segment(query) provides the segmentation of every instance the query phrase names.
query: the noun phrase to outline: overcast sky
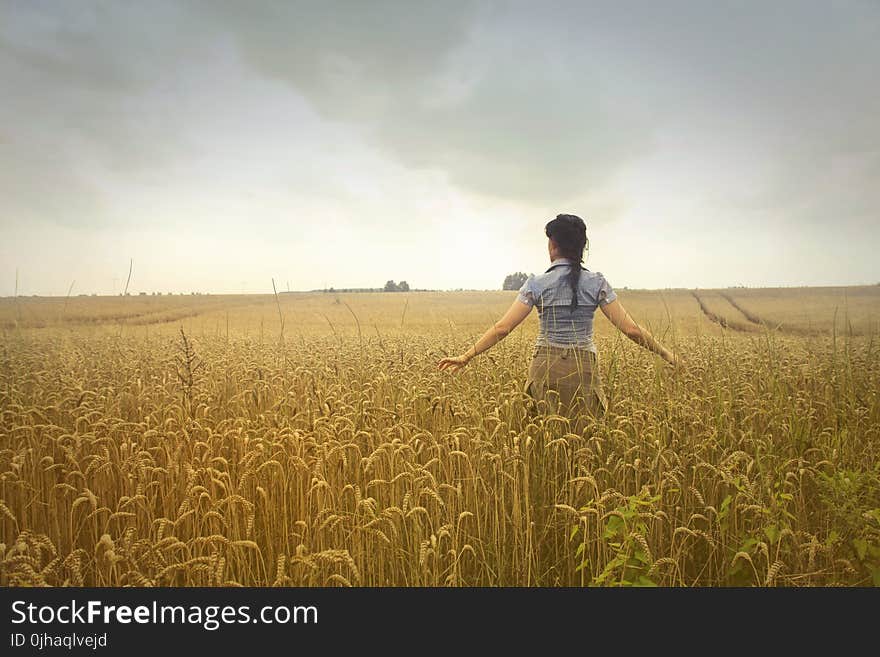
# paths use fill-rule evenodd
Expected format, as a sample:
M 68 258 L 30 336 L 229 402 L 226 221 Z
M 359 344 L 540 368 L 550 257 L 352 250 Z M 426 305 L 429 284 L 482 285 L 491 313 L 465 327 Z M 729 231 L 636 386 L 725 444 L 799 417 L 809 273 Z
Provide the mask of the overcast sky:
M 662 287 L 859 284 L 880 282 L 880 4 L 879 0 L 738 2 L 304 2 L 184 1 L 116 2 L 0 0 L 0 295 L 12 295 L 18 270 L 20 294 L 64 294 L 75 278 L 74 292 L 120 292 L 133 257 L 132 291 L 267 292 L 273 276 L 281 289 L 380 286 L 391 277 L 419 288 L 498 288 L 508 272 L 540 272 L 549 264 L 542 226 L 561 211 L 584 217 L 592 244 L 587 267 L 604 273 L 614 287 Z

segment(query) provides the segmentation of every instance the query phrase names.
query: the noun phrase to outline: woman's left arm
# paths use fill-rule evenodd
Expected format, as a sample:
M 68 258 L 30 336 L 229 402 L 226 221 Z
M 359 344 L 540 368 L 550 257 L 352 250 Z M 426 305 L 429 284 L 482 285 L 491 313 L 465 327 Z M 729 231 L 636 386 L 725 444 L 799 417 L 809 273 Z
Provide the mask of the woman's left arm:
M 460 356 L 443 358 L 437 365 L 440 370 L 450 369 L 453 373 L 463 367 L 478 354 L 486 351 L 510 334 L 530 313 L 532 306 L 517 299 L 512 304 L 503 317 L 496 322 L 484 334 L 470 349 Z

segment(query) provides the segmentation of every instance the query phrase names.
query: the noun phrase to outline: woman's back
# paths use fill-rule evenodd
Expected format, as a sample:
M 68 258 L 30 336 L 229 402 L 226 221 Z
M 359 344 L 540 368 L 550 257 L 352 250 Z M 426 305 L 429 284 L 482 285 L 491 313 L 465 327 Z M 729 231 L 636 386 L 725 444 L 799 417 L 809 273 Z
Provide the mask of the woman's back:
M 585 223 L 576 215 L 560 214 L 545 226 L 551 266 L 544 274 L 529 276 L 504 316 L 496 322 L 463 355 L 443 358 L 437 367 L 455 371 L 506 336 L 527 317 L 533 307 L 538 307 L 540 329 L 523 391 L 537 403 L 546 402 L 551 412 L 582 420 L 585 414 L 601 415 L 606 407 L 599 371 L 597 350 L 593 342 L 593 320 L 596 309 L 600 307 L 611 323 L 633 341 L 658 354 L 671 364 L 677 363 L 676 356 L 654 339 L 651 334 L 633 321 L 602 274 L 584 269 L 580 266 L 587 243 Z
M 579 266 L 570 258 L 557 258 L 545 273 L 530 276 L 519 290 L 518 299 L 524 303 L 536 307 L 539 314 L 540 330 L 535 344 L 541 346 L 575 346 L 597 352 L 593 340 L 593 318 L 597 307 L 615 301 L 617 295 L 600 272 L 581 271 L 578 283 L 578 306 L 571 310 L 572 292 L 568 277 L 572 265 Z

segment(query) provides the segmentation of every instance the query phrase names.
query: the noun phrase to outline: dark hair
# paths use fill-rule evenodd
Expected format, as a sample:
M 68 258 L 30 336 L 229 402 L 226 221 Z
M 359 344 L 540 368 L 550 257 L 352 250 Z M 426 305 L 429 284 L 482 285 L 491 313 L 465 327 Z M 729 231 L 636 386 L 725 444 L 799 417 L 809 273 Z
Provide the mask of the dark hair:
M 560 214 L 545 225 L 545 234 L 555 242 L 563 256 L 572 259 L 575 263 L 571 268 L 567 278 L 572 290 L 571 311 L 578 306 L 578 289 L 584 250 L 588 243 L 586 235 L 586 227 L 584 221 L 579 216 L 568 214 Z

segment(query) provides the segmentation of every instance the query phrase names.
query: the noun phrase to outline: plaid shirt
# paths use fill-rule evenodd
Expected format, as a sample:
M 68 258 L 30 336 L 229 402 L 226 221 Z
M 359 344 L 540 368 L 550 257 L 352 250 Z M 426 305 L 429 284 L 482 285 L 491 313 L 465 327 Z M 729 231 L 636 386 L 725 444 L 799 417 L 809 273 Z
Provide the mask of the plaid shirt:
M 530 275 L 518 292 L 517 299 L 530 306 L 536 306 L 539 314 L 540 329 L 535 346 L 576 346 L 597 352 L 593 341 L 593 317 L 597 308 L 615 300 L 617 296 L 601 272 L 582 270 L 579 281 L 577 308 L 571 312 L 572 289 L 566 278 L 572 266 L 579 266 L 574 260 L 567 258 L 556 258 L 546 272 L 536 275 Z

